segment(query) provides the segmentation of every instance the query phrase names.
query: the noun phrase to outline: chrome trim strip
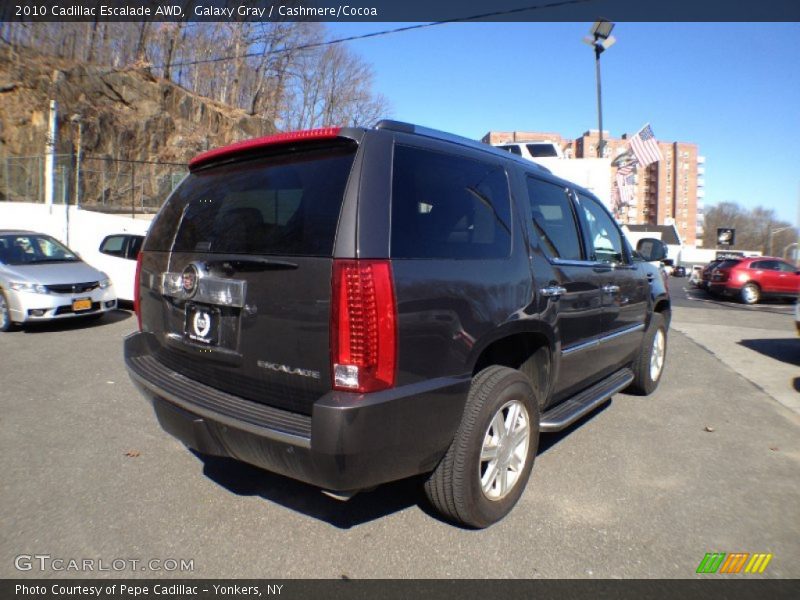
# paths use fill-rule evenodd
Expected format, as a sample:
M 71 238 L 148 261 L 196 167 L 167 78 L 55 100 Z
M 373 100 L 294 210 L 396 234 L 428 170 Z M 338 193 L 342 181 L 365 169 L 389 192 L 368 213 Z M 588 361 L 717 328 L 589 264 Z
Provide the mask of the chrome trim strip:
M 595 339 L 589 341 L 566 348 L 561 350 L 561 355 L 565 356 L 591 348 L 594 348 L 600 345 L 600 339 Z
M 205 276 L 197 280 L 197 288 L 193 295 L 189 295 L 184 292 L 181 285 L 182 281 L 182 273 L 164 272 L 161 277 L 161 290 L 162 295 L 171 297 L 177 300 L 189 300 L 214 305 L 237 307 L 241 308 L 245 305 L 246 291 L 246 281 Z
M 645 329 L 644 324 L 640 324 L 635 326 L 622 330 L 609 334 L 601 338 L 601 342 L 607 341 L 627 334 L 637 332 Z
M 615 332 L 602 337 L 598 338 L 579 344 L 561 350 L 561 356 L 566 356 L 587 349 L 596 347 L 603 343 L 630 333 L 640 331 L 645 329 L 644 324 L 639 324 L 620 331 Z

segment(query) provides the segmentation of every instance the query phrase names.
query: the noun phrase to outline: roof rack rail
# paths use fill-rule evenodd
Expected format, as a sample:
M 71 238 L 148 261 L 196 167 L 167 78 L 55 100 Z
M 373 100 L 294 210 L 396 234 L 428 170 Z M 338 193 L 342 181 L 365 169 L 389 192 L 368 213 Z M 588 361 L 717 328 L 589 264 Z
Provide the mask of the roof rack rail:
M 491 153 L 498 153 L 508 157 L 508 153 L 504 151 L 498 150 L 493 146 L 472 139 L 430 128 L 399 121 L 384 119 L 375 124 L 374 128 L 380 130 L 386 130 L 420 135 L 422 136 L 456 143 Z M 544 172 L 551 173 L 549 169 L 537 163 L 519 158 L 519 160 L 524 161 L 526 165 L 533 164 Z M 518 158 L 514 155 L 510 155 L 511 158 Z

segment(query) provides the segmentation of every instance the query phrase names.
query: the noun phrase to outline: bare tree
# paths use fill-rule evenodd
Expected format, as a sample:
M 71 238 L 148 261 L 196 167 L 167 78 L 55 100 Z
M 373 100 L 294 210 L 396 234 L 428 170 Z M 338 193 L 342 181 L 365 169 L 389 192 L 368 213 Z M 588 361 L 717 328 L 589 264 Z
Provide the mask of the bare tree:
M 331 124 L 348 125 L 369 124 L 389 111 L 387 98 L 373 91 L 374 76 L 371 67 L 359 56 L 343 45 L 326 43 L 327 32 L 323 24 L 296 22 L 248 23 L 120 23 L 95 21 L 90 23 L 1 23 L 0 35 L 12 50 L 20 45 L 45 55 L 86 62 L 94 62 L 116 68 L 152 66 L 152 72 L 176 83 L 193 92 L 236 107 L 269 120 L 278 128 L 291 129 L 311 128 Z
M 771 253 L 780 255 L 783 249 L 798 240 L 798 231 L 787 222 L 777 218 L 774 210 L 759 206 L 749 210 L 735 203 L 729 202 L 722 202 L 713 206 L 706 211 L 704 228 L 708 232 L 704 239 L 704 246 L 715 248 L 717 228 L 734 228 L 736 232 L 734 249 L 742 250 L 759 251 L 765 254 Z M 772 241 L 772 249 L 769 248 Z

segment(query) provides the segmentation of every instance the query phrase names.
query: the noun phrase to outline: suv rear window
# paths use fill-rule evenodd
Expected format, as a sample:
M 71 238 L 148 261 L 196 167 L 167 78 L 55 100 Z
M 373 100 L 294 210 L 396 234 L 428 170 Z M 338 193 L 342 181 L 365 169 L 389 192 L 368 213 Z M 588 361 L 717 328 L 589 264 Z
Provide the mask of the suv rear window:
M 728 269 L 737 265 L 742 261 L 738 260 L 731 259 L 729 260 L 725 260 L 714 267 L 720 269 Z
M 148 251 L 315 256 L 331 256 L 345 188 L 355 155 L 356 144 L 348 144 L 341 147 L 310 150 L 240 161 L 192 173 L 177 188 L 153 225 L 146 246 Z
M 510 198 L 506 172 L 499 165 L 433 151 L 399 145 L 395 149 L 392 195 L 392 219 L 391 254 L 393 258 L 470 258 L 481 259 L 506 257 L 510 254 L 511 238 Z

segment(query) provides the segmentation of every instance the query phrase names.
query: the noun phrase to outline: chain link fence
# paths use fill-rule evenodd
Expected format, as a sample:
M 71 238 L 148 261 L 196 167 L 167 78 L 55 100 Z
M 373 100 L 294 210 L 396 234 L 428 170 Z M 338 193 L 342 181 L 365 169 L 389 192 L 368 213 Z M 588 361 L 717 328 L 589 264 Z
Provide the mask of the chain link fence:
M 54 204 L 76 204 L 85 209 L 111 213 L 149 214 L 156 213 L 171 191 L 189 171 L 185 164 L 166 163 L 85 156 L 78 158 L 72 154 L 53 155 L 52 196 Z M 0 157 L 0 201 L 46 203 L 46 178 L 48 157 L 41 155 L 21 157 Z

